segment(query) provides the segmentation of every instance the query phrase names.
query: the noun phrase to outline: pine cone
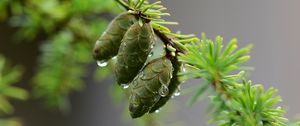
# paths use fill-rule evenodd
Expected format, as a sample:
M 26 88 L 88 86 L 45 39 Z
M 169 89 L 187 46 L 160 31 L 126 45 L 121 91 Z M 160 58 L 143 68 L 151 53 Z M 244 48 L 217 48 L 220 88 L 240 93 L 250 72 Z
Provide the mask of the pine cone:
M 115 73 L 117 80 L 118 84 L 125 84 L 130 83 L 142 68 L 144 66 L 145 62 L 147 59 L 149 54 L 153 47 L 154 41 L 154 34 L 151 25 L 148 23 L 146 23 L 142 26 L 141 27 L 137 21 L 136 23 L 132 25 L 126 33 L 122 41 L 117 57 L 117 61 L 115 67 Z
M 143 70 L 139 74 L 131 83 L 131 93 L 129 102 L 130 102 L 129 108 L 130 112 L 132 118 L 137 118 L 143 115 L 148 112 L 155 103 L 162 97 L 164 97 L 168 95 L 168 86 L 170 82 L 172 75 L 172 70 L 173 70 L 171 61 L 165 57 L 164 57 L 153 60 L 148 64 L 147 64 Z
M 136 22 L 136 20 L 135 16 L 127 12 L 123 13 L 118 16 L 111 22 L 106 30 L 97 41 L 94 47 L 93 52 L 93 58 L 99 61 L 105 61 L 111 58 L 116 55 L 117 55 L 121 42 L 122 39 L 124 35 L 130 26 Z

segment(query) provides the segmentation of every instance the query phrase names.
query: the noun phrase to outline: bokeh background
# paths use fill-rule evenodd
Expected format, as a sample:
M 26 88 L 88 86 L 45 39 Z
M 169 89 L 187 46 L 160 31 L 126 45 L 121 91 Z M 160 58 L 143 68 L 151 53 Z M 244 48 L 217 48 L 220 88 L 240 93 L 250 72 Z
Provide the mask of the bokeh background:
M 254 83 L 264 84 L 265 88 L 274 87 L 279 89 L 279 94 L 283 100 L 281 106 L 288 110 L 286 116 L 290 119 L 296 118 L 300 111 L 299 91 L 300 52 L 299 47 L 300 37 L 300 18 L 299 14 L 300 10 L 300 1 L 296 0 L 283 1 L 281 0 L 247 0 L 168 0 L 164 0 L 163 3 L 168 9 L 172 16 L 167 20 L 178 21 L 181 25 L 171 28 L 174 30 L 179 30 L 185 33 L 194 33 L 199 35 L 204 31 L 209 38 L 213 38 L 217 35 L 221 35 L 227 41 L 234 37 L 238 38 L 241 47 L 251 43 L 255 46 L 251 54 L 252 58 L 247 65 L 254 67 L 255 69 L 249 73 L 249 78 Z M 93 75 L 97 67 L 95 63 L 91 63 L 86 69 L 88 71 L 83 78 L 85 86 L 80 92 L 71 93 L 70 100 L 72 111 L 68 114 L 62 114 L 58 112 L 45 109 L 39 100 L 35 100 L 31 99 L 25 102 L 17 101 L 13 101 L 16 110 L 12 116 L 5 116 L 5 118 L 12 117 L 17 117 L 22 121 L 25 126 L 128 126 L 134 125 L 136 120 L 130 120 L 127 116 L 126 111 L 127 103 L 114 101 L 112 95 L 113 76 L 111 76 L 101 81 L 95 81 Z M 17 28 L 13 28 L 7 23 L 0 23 L 0 53 L 12 61 L 12 64 L 19 64 L 25 67 L 26 71 L 22 80 L 18 85 L 31 90 L 30 79 L 34 74 L 38 65 L 37 57 L 42 54 L 39 48 L 43 36 L 39 37 L 32 42 L 25 42 L 17 43 L 12 41 Z M 188 99 L 192 94 L 181 93 L 184 94 L 175 98 L 164 108 L 159 116 L 166 124 L 172 124 L 190 126 L 198 126 L 209 125 L 205 122 L 211 118 L 206 114 L 207 98 L 197 103 L 190 107 L 186 105 Z M 189 87 L 193 85 L 201 84 L 201 81 L 190 81 L 183 84 L 182 88 Z M 102 14 L 106 19 L 110 20 L 117 12 L 110 14 Z

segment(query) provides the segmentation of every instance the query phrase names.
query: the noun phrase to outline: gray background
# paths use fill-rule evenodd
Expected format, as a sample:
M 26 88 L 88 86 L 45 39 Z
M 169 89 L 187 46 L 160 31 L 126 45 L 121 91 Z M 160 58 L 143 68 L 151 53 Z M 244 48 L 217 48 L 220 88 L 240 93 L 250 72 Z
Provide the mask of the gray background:
M 175 31 L 180 29 L 183 33 L 194 33 L 199 35 L 204 31 L 210 39 L 218 35 L 223 36 L 226 42 L 233 37 L 238 37 L 240 47 L 244 46 L 250 43 L 254 44 L 254 48 L 251 54 L 252 58 L 248 65 L 252 66 L 256 69 L 251 73 L 250 78 L 254 83 L 262 83 L 266 88 L 275 87 L 279 89 L 279 93 L 283 99 L 282 106 L 288 110 L 287 117 L 294 118 L 300 111 L 299 93 L 298 91 L 300 87 L 298 83 L 300 67 L 300 58 L 298 55 L 300 51 L 298 48 L 300 40 L 300 22 L 299 9 L 300 0 L 203 0 L 164 0 L 163 4 L 170 9 L 168 10 L 172 15 L 169 20 L 180 22 L 180 26 L 174 27 Z M 39 103 L 30 101 L 25 103 L 16 102 L 17 108 L 17 116 L 21 117 L 27 126 L 122 126 L 126 124 L 131 124 L 131 122 L 125 121 L 120 117 L 126 104 L 116 105 L 113 104 L 110 96 L 110 89 L 111 81 L 107 80 L 102 82 L 90 82 L 91 78 L 85 78 L 88 82 L 85 90 L 79 93 L 72 94 L 73 113 L 68 116 L 62 116 L 56 113 L 47 111 L 40 107 Z M 206 121 L 211 118 L 205 114 L 206 104 L 205 100 L 191 107 L 187 107 L 185 103 L 190 96 L 179 96 L 174 100 L 177 104 L 178 111 L 171 116 L 166 117 L 168 121 L 179 121 L 188 126 L 200 126 L 207 125 Z M 27 44 L 23 44 L 19 47 L 15 47 L 11 45 L 4 45 L 2 41 L 7 41 L 2 37 L 0 47 L 1 52 L 14 58 L 14 60 L 32 67 L 36 64 L 28 59 L 36 56 L 38 52 L 36 47 Z M 1 37 L 10 33 L 5 26 L 1 26 Z M 194 84 L 200 84 L 200 81 L 193 81 Z M 183 84 L 187 86 L 192 84 Z

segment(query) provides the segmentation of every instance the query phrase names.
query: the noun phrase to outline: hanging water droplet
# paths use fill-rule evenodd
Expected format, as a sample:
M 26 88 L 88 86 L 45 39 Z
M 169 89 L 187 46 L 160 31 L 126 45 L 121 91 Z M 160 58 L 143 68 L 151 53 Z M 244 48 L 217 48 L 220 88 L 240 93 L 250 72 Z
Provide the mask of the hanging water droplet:
M 177 88 L 174 94 L 174 96 L 180 96 L 181 93 L 179 88 Z
M 108 63 L 104 61 L 97 61 L 97 65 L 100 67 L 104 67 L 108 65 Z
M 154 113 L 159 113 L 161 111 L 158 109 L 154 111 L 156 112 Z
M 168 87 L 166 85 L 162 85 L 160 89 L 159 90 L 159 95 L 163 97 L 164 97 L 168 95 L 169 91 Z
M 184 72 L 186 72 L 186 68 L 184 66 L 182 70 Z
M 150 52 L 150 55 L 149 53 L 148 57 L 152 57 L 154 53 L 155 52 Z
M 126 89 L 130 86 L 127 84 L 121 84 L 121 87 L 124 89 Z

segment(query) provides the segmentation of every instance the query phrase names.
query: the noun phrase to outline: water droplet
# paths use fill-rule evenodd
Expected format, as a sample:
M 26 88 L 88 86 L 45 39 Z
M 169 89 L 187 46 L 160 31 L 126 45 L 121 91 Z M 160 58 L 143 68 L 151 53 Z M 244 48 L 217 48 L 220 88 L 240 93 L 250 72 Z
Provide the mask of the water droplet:
M 104 67 L 108 65 L 108 63 L 104 61 L 97 61 L 97 65 L 100 67 Z
M 140 79 L 141 78 L 144 76 L 144 72 L 142 70 L 139 75 Z
M 160 89 L 159 90 L 159 95 L 163 97 L 164 97 L 168 95 L 169 91 L 168 87 L 166 85 L 162 85 Z
M 184 66 L 182 70 L 184 72 L 186 72 L 186 68 Z
M 171 52 L 171 54 L 174 58 L 176 55 L 176 53 L 175 52 Z
M 159 113 L 161 111 L 158 109 L 154 111 L 156 112 L 154 113 Z
M 152 57 L 154 53 L 155 52 L 150 52 L 150 55 L 149 53 L 148 57 Z
M 111 58 L 113 59 L 113 60 L 117 58 L 117 56 L 115 56 Z
M 130 86 L 127 84 L 121 84 L 121 87 L 124 89 L 126 89 Z
M 181 92 L 180 93 L 180 89 L 176 89 L 175 94 L 174 92 L 174 96 L 180 96 Z
M 182 66 L 182 72 L 186 72 L 186 65 L 184 63 Z
M 152 44 L 150 47 L 151 49 L 154 48 L 155 44 Z

